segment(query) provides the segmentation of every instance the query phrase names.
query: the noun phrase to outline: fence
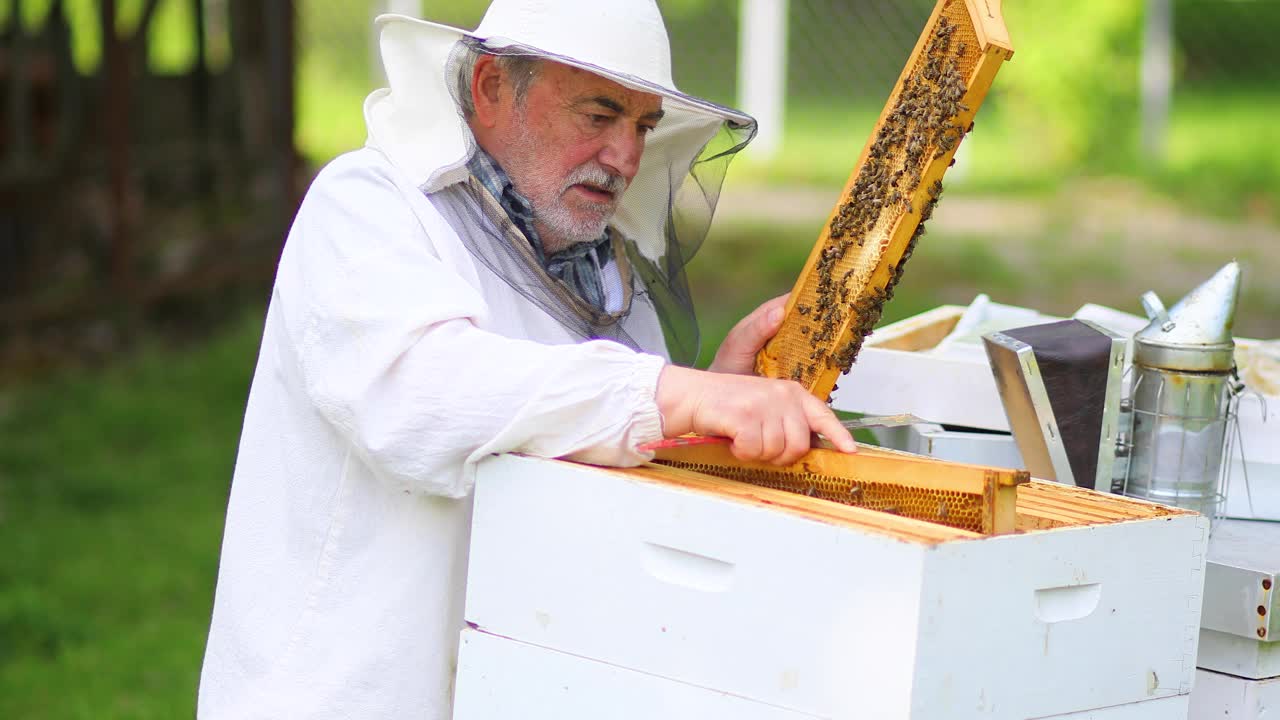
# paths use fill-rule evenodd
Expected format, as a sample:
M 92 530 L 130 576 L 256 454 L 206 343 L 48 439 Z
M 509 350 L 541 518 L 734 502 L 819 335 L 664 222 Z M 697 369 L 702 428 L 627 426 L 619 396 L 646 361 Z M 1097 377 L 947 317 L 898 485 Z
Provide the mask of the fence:
M 380 83 L 370 22 L 374 12 L 391 8 L 470 28 L 479 22 L 488 0 L 118 0 L 119 7 L 164 25 L 136 42 L 106 43 L 120 75 L 84 61 L 83 27 L 46 20 L 63 16 L 98 22 L 117 0 L 11 0 L 0 4 L 0 337 L 68 315 L 93 315 L 120 302 L 137 303 L 231 280 L 242 271 L 207 272 L 226 258 L 244 255 L 249 273 L 269 277 L 294 200 L 293 97 L 299 101 L 296 139 L 313 166 L 364 142 L 361 99 Z M 1091 170 L 1150 173 L 1139 157 L 1143 110 L 1162 121 L 1147 125 L 1163 182 L 1183 182 L 1195 197 L 1222 196 L 1227 207 L 1243 196 L 1274 209 L 1280 196 L 1280 66 L 1273 46 L 1280 33 L 1280 0 L 1082 0 L 1070 3 L 1004 0 L 1004 10 L 1017 52 L 984 107 L 980 125 L 994 125 L 997 132 L 978 131 L 964 149 L 987 147 L 988 159 L 974 166 L 1039 177 Z M 767 44 L 742 43 L 745 6 L 772 6 L 774 14 L 762 27 L 782 42 L 772 66 L 780 81 L 780 113 L 761 119 L 780 134 L 776 157 L 761 143 L 744 152 L 744 161 L 788 168 L 774 176 L 801 182 L 842 183 L 934 4 L 932 0 L 658 0 L 668 24 L 677 84 L 688 92 L 740 107 L 749 85 L 770 73 L 745 70 L 744 60 L 766 54 Z M 178 70 L 163 67 L 182 52 L 205 60 Z M 1169 94 L 1152 104 L 1161 83 L 1152 66 L 1167 71 Z M 293 94 L 291 47 L 295 41 L 299 66 Z
M 1004 0 L 1004 10 L 1018 53 L 1002 74 L 983 117 L 999 114 L 1001 105 L 1015 106 L 1018 116 L 1005 123 L 1010 140 L 1000 151 L 1017 156 L 1044 148 L 1061 149 L 1059 158 L 1037 157 L 1037 162 L 1055 161 L 1058 169 L 1112 159 L 1112 167 L 1138 164 L 1143 112 L 1158 121 L 1146 125 L 1157 163 L 1173 159 L 1207 135 L 1232 132 L 1230 117 L 1242 104 L 1280 102 L 1280 67 L 1272 45 L 1280 31 L 1280 0 L 1085 0 L 1067 3 Z M 806 132 L 864 139 L 935 3 L 931 0 L 659 0 L 671 37 L 676 83 L 689 92 L 755 112 L 767 125 L 762 132 L 778 131 L 783 151 L 793 141 L 804 150 Z M 302 0 L 303 55 L 327 55 L 325 77 L 335 65 L 360 69 L 344 102 L 354 108 L 378 77 L 371 64 L 369 18 L 389 5 L 466 28 L 477 25 L 487 3 L 483 0 L 376 0 L 362 4 L 341 0 Z M 746 84 L 739 76 L 746 60 L 758 66 L 772 36 L 782 36 L 780 114 L 753 101 L 748 83 L 759 81 L 767 72 L 745 72 Z M 747 53 L 741 52 L 745 10 L 765 8 L 764 26 Z M 360 139 L 358 118 L 353 118 L 351 138 L 312 154 L 321 156 Z M 1013 132 L 1023 120 L 1048 138 Z M 767 136 L 748 152 L 765 161 Z M 1167 93 L 1159 86 L 1160 71 L 1168 74 Z M 1196 116 L 1179 119 L 1185 109 Z
M 69 0 L 34 0 L 11 6 L 0 17 L 0 362 L 13 353 L 38 356 L 60 351 L 33 337 L 80 335 L 86 323 L 137 315 L 162 303 L 224 288 L 246 277 L 268 278 L 295 198 L 292 102 L 292 1 L 262 3 L 239 0 L 104 0 L 91 4 Z M 178 46 L 190 60 L 182 68 L 165 67 L 156 58 Z M 208 41 L 225 32 L 221 63 Z

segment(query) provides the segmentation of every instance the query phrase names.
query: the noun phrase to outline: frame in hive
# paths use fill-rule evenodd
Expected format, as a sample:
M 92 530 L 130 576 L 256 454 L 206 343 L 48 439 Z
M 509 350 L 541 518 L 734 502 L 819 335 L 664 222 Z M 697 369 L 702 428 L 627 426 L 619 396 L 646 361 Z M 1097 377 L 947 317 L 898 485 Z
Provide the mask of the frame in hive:
M 676 470 L 707 475 L 914 519 L 984 535 L 1012 533 L 1016 528 L 1017 487 L 1029 481 L 1028 472 L 948 462 L 866 446 L 854 455 L 816 447 L 794 464 L 783 466 L 738 460 L 725 443 L 666 447 L 656 453 L 655 466 L 663 471 Z

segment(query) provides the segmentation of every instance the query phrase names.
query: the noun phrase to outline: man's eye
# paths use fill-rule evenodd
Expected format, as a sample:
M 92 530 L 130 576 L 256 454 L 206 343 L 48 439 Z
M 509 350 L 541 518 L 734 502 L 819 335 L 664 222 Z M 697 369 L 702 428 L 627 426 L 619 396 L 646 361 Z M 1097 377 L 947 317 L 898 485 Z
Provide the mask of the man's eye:
M 643 125 L 639 126 L 639 130 L 642 135 L 648 134 L 656 130 L 656 126 Z
M 599 125 L 604 124 L 611 120 L 611 116 L 598 114 L 590 114 L 589 117 L 593 124 Z

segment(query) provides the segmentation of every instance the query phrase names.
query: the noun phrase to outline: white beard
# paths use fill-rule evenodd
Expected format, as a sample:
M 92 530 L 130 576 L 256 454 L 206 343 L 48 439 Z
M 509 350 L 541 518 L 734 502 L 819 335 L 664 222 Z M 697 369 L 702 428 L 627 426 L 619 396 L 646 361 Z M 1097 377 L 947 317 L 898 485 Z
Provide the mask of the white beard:
M 537 142 L 528 131 L 526 122 L 520 124 L 521 129 L 509 145 L 507 157 L 503 164 L 517 190 L 530 201 L 544 252 L 551 253 L 577 243 L 598 240 L 615 212 L 622 193 L 627 185 L 625 178 L 607 170 L 593 159 L 577 167 L 564 178 L 555 178 L 537 158 L 540 154 Z M 586 184 L 611 192 L 614 196 L 607 202 L 577 201 L 586 207 L 570 208 L 564 195 L 576 184 Z

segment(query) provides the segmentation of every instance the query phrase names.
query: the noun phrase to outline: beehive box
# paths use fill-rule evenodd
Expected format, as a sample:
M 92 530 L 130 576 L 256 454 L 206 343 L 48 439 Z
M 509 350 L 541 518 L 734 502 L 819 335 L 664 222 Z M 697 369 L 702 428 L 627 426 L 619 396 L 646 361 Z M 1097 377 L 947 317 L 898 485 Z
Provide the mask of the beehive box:
M 511 717 L 503 708 L 524 707 L 521 717 L 648 717 L 1001 718 L 1088 717 L 1097 718 L 1183 718 L 1195 668 L 1207 525 L 1201 515 L 1038 481 L 1019 487 L 1018 530 L 1008 535 L 982 534 L 728 480 L 648 469 L 622 470 L 502 455 L 481 463 L 476 487 L 465 615 L 468 624 L 458 677 L 457 718 Z

